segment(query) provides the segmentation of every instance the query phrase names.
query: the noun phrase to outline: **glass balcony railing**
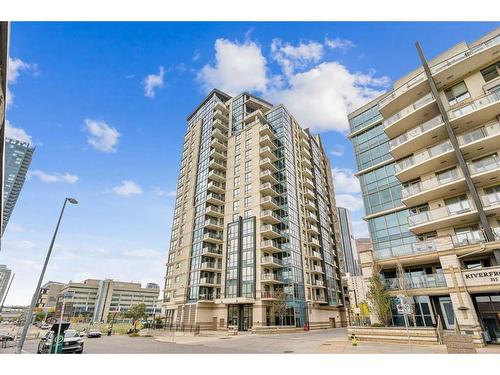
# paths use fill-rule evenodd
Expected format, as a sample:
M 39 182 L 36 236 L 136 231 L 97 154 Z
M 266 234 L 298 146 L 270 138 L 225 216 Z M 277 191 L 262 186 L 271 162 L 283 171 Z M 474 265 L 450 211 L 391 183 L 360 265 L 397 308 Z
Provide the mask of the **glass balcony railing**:
M 488 137 L 499 134 L 500 132 L 500 123 L 495 121 L 486 125 L 482 127 L 460 135 L 457 138 L 459 145 L 465 145 L 479 140 Z
M 416 85 L 423 81 L 427 79 L 427 78 L 424 71 L 418 75 L 407 82 L 403 85 L 395 89 L 394 91 L 379 102 L 379 107 L 381 108 L 383 107 L 396 98 L 400 96 Z
M 419 275 L 405 275 L 403 281 L 398 278 L 390 278 L 384 279 L 384 283 L 387 289 L 392 290 L 396 290 L 400 289 L 404 287 L 411 289 L 425 288 L 429 288 L 446 287 L 446 282 L 444 274 L 438 273 L 433 274 Z
M 455 55 L 439 63 L 431 68 L 431 73 L 434 75 L 445 69 L 482 51 L 495 45 L 500 44 L 500 35 L 499 35 L 489 40 L 471 48 L 465 51 Z
M 491 193 L 480 196 L 484 207 L 488 207 L 498 205 L 500 204 L 500 193 L 498 192 L 493 192 L 495 193 Z
M 447 172 L 446 174 L 436 176 L 405 187 L 402 191 L 402 198 L 404 199 L 422 192 L 427 191 L 446 184 L 462 179 L 463 177 L 462 171 L 456 168 Z
M 409 216 L 408 219 L 409 225 L 412 226 L 421 225 L 433 221 L 446 218 L 451 217 L 465 213 L 470 212 L 475 209 L 473 202 L 469 200 L 465 200 L 458 203 L 434 209 Z
M 468 165 L 469 170 L 472 176 L 473 175 L 493 170 L 499 168 L 500 168 L 500 158 L 497 156 L 493 156 L 479 160 L 475 162 L 469 162 Z
M 482 230 L 476 230 L 472 231 L 462 232 L 451 236 L 452 242 L 455 247 L 459 247 L 471 245 L 479 243 L 486 242 L 486 236 Z
M 452 150 L 453 148 L 451 142 L 448 140 L 444 142 L 420 152 L 416 153 L 409 157 L 396 162 L 394 166 L 396 173 L 400 172 L 418 164 Z
M 441 115 L 435 117 L 416 127 L 411 129 L 405 133 L 389 141 L 389 145 L 391 150 L 397 147 L 411 139 L 412 139 L 429 130 L 434 128 L 443 123 Z
M 448 111 L 448 117 L 452 120 L 455 118 L 465 115 L 486 106 L 500 101 L 500 91 L 497 91 L 475 99 L 471 102 L 466 103 L 459 107 Z
M 430 93 L 429 93 L 412 104 L 406 107 L 392 116 L 384 120 L 384 129 L 390 126 L 402 118 L 408 115 L 434 100 L 434 96 Z

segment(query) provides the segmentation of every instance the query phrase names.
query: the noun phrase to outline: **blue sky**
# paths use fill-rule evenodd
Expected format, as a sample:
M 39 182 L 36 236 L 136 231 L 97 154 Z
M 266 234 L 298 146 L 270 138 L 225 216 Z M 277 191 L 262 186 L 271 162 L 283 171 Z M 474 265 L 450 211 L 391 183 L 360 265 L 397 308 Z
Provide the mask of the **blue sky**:
M 36 147 L 30 173 L 5 233 L 0 260 L 17 273 L 7 304 L 29 302 L 64 196 L 75 196 L 81 203 L 67 209 L 46 280 L 79 281 L 89 277 L 163 283 L 180 154 L 187 116 L 213 85 L 234 95 L 241 90 L 251 91 L 276 104 L 283 102 L 304 126 L 320 133 L 333 165 L 338 201 L 353 209 L 354 228 L 358 236 L 366 235 L 359 186 L 352 174 L 356 168 L 351 145 L 347 138 L 346 112 L 388 89 L 392 81 L 414 69 L 419 64 L 414 42 L 418 39 L 429 59 L 462 40 L 471 41 L 499 25 L 494 23 L 134 23 L 13 23 L 11 33 L 10 102 L 8 110 L 9 132 L 17 137 L 30 140 Z

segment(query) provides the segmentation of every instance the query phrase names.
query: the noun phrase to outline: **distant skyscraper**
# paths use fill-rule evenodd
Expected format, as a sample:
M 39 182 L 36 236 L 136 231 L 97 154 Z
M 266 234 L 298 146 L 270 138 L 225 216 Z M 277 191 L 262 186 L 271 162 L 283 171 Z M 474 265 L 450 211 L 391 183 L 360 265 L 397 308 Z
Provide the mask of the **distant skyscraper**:
M 9 282 L 11 275 L 11 270 L 6 267 L 6 265 L 0 265 L 0 304 L 2 302 L 8 287 Z
M 5 162 L 4 187 L 3 204 L 4 202 L 3 212 L 2 233 L 3 233 L 16 203 L 25 180 L 28 169 L 31 162 L 34 149 L 29 143 L 7 138 L 5 144 Z
M 359 268 L 359 259 L 355 241 L 352 229 L 352 223 L 351 218 L 350 211 L 342 207 L 337 207 L 338 212 L 341 234 L 341 240 L 344 253 L 345 272 L 353 276 L 357 276 L 361 275 Z

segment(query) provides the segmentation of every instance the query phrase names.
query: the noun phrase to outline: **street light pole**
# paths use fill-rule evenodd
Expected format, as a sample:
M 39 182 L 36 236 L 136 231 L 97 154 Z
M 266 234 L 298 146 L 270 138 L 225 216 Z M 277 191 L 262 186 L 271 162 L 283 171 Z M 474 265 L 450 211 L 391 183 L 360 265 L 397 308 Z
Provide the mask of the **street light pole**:
M 16 350 L 16 354 L 21 354 L 28 330 L 30 326 L 33 315 L 33 311 L 37 301 L 41 286 L 44 276 L 53 248 L 57 234 L 61 221 L 67 202 L 74 204 L 78 203 L 76 199 L 72 198 L 65 198 L 65 200 L 51 241 L 45 260 L 39 279 L 38 283 L 31 301 L 30 307 L 28 311 L 22 333 L 20 338 L 17 344 Z

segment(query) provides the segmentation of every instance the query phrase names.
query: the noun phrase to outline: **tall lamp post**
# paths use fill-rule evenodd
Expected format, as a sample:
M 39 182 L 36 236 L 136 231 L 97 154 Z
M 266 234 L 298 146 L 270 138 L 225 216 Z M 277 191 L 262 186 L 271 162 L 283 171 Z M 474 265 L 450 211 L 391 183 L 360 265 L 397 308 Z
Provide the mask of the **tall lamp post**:
M 33 317 L 33 311 L 39 295 L 41 286 L 44 276 L 53 248 L 62 217 L 67 203 L 74 204 L 78 204 L 77 199 L 66 197 L 64 203 L 53 235 L 39 279 L 38 283 L 31 301 L 31 304 L 27 314 L 25 322 L 21 336 L 17 344 L 16 351 L 17 354 L 21 354 L 23 347 L 27 334 L 29 328 Z

